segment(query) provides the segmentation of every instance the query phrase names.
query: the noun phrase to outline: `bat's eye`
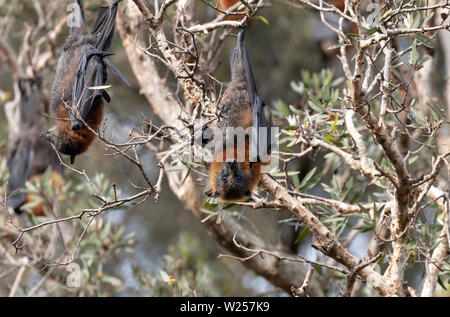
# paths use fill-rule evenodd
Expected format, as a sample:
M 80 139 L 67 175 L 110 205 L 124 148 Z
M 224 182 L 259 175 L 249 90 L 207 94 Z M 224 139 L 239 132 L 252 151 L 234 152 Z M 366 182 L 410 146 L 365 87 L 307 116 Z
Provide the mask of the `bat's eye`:
M 236 175 L 236 179 L 239 181 L 242 181 L 243 178 L 239 175 Z
M 223 176 L 221 177 L 222 181 L 226 181 L 227 180 L 227 176 Z

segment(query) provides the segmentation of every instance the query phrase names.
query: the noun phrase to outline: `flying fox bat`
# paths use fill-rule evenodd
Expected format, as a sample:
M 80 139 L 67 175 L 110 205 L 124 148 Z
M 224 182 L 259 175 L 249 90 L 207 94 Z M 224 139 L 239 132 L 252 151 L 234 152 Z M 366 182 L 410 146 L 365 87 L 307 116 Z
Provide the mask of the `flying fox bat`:
M 226 11 L 234 5 L 240 1 L 238 0 L 219 0 L 217 4 L 219 9 L 223 11 Z M 240 15 L 229 15 L 224 19 L 227 20 L 239 20 L 241 19 L 246 15 L 244 14 Z M 218 12 L 218 15 L 220 15 L 223 13 Z M 242 8 L 239 12 L 244 11 Z
M 75 8 L 79 8 L 73 12 L 78 15 L 79 25 L 72 26 L 58 63 L 55 79 L 51 91 L 51 109 L 56 121 L 56 125 L 41 135 L 54 144 L 59 152 L 70 156 L 72 165 L 76 156 L 87 151 L 95 137 L 95 133 L 100 125 L 103 118 L 103 99 L 110 103 L 111 99 L 105 89 L 105 84 L 107 80 L 107 66 L 117 76 L 129 86 L 131 85 L 107 57 L 112 53 L 105 52 L 110 47 L 114 31 L 118 4 L 122 0 L 111 0 L 110 6 L 101 7 L 91 31 L 86 25 L 82 0 L 74 0 Z
M 223 201 L 240 200 L 251 196 L 251 192 L 262 176 L 261 167 L 269 162 L 263 162 L 263 157 L 270 152 L 272 141 L 272 135 L 271 131 L 272 121 L 270 109 L 265 104 L 258 94 L 246 47 L 245 28 L 239 32 L 236 46 L 230 53 L 230 64 L 232 79 L 224 94 L 219 101 L 218 110 L 222 117 L 217 126 L 226 136 L 219 142 L 223 142 L 223 149 L 218 152 L 209 168 L 210 176 L 210 186 L 205 193 L 209 196 L 218 198 Z M 230 136 L 227 131 L 229 127 L 234 128 L 251 129 L 250 134 L 245 136 L 244 145 L 240 147 L 239 143 L 233 142 L 233 146 L 227 146 L 230 137 L 236 138 L 234 134 Z
M 46 120 L 43 114 L 45 110 L 44 107 L 45 103 L 41 93 L 41 80 L 39 77 L 35 79 L 27 79 L 21 78 L 18 83 L 20 94 L 20 99 L 18 107 L 19 115 L 19 133 L 9 136 L 7 148 L 7 163 L 9 170 L 9 177 L 8 181 L 7 192 L 11 195 L 7 202 L 9 206 L 19 213 L 23 211 L 21 206 L 36 201 L 36 194 L 19 192 L 26 182 L 41 178 L 50 165 L 52 169 L 49 180 L 50 185 L 61 189 L 64 183 L 64 179 L 62 175 L 62 167 L 56 154 L 50 145 L 39 137 L 39 133 L 47 127 Z M 33 205 L 30 209 L 34 214 L 39 216 L 43 214 L 43 205 L 42 202 Z

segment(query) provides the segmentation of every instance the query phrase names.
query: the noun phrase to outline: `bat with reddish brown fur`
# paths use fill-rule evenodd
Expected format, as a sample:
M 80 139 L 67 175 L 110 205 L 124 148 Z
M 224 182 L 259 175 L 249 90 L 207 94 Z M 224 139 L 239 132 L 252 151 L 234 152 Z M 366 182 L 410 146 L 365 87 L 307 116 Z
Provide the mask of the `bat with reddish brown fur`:
M 258 94 L 246 46 L 244 28 L 239 33 L 236 47 L 230 53 L 230 64 L 232 79 L 224 94 L 221 98 L 218 107 L 218 111 L 221 115 L 221 120 L 216 124 L 226 137 L 221 139 L 223 150 L 218 152 L 209 168 L 210 177 L 209 178 L 210 186 L 205 192 L 208 196 L 215 197 L 225 201 L 232 200 L 240 200 L 250 196 L 261 177 L 261 166 L 269 163 L 261 159 L 270 152 L 272 141 L 272 121 L 270 109 L 265 104 Z M 229 137 L 236 138 L 235 134 L 229 136 L 227 131 L 229 127 L 246 129 L 250 128 L 250 132 L 243 141 L 244 147 L 233 141 L 233 146 L 227 146 Z M 264 129 L 265 133 L 260 132 Z
M 65 44 L 57 66 L 57 70 L 51 93 L 51 107 L 53 116 L 56 121 L 56 125 L 41 135 L 54 144 L 59 152 L 70 156 L 72 164 L 76 156 L 87 151 L 95 137 L 94 131 L 98 130 L 103 118 L 103 100 L 110 102 L 111 98 L 106 91 L 107 67 L 130 87 L 130 84 L 120 72 L 110 61 L 108 57 L 111 53 L 106 52 L 110 47 L 114 31 L 118 4 L 122 0 L 112 0 L 109 6 L 101 7 L 92 30 L 87 27 L 85 22 L 83 5 L 81 0 L 74 0 L 74 12 L 77 16 L 78 25 L 71 26 L 70 34 Z
M 39 133 L 47 127 L 47 123 L 44 116 L 45 104 L 41 89 L 41 80 L 38 76 L 37 78 L 20 78 L 18 84 L 20 95 L 20 100 L 18 105 L 19 119 L 17 133 L 9 134 L 7 149 L 7 163 L 9 171 L 9 175 L 7 188 L 8 196 L 7 204 L 18 213 L 22 213 L 24 205 L 32 205 L 29 209 L 36 215 L 43 215 L 43 203 L 36 200 L 37 194 L 27 193 L 21 191 L 27 181 L 42 178 L 48 168 L 51 167 L 51 173 L 49 177 L 49 182 L 58 187 L 62 186 L 64 182 L 62 167 L 56 154 L 50 145 L 39 137 Z

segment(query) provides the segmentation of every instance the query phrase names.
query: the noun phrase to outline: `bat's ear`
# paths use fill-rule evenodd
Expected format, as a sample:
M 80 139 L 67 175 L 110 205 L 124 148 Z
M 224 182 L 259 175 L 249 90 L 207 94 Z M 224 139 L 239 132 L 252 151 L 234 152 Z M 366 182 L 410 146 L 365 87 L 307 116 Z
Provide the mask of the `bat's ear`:
M 208 187 L 205 191 L 205 195 L 208 195 L 206 196 L 216 198 L 220 196 L 220 195 L 221 194 L 216 191 L 213 192 L 213 191 L 211 187 Z

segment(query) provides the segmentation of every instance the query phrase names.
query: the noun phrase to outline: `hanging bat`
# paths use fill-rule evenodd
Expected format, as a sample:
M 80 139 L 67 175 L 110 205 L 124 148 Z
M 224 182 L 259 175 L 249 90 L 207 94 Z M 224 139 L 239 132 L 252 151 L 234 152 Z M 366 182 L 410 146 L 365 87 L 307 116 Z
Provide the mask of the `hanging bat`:
M 72 26 L 58 63 L 55 79 L 51 91 L 51 109 L 57 125 L 42 134 L 45 139 L 53 143 L 59 152 L 70 156 L 72 165 L 76 156 L 86 151 L 95 138 L 95 133 L 103 120 L 103 100 L 110 102 L 111 98 L 106 91 L 107 67 L 117 76 L 128 85 L 132 86 L 108 58 L 111 53 L 106 52 L 110 47 L 114 31 L 118 4 L 122 0 L 111 0 L 110 5 L 100 8 L 92 30 L 86 26 L 82 1 L 74 0 L 75 9 L 74 13 L 78 15 L 79 25 Z
M 224 94 L 219 101 L 218 110 L 222 117 L 217 126 L 226 137 L 221 139 L 223 149 L 216 155 L 209 168 L 210 175 L 209 179 L 210 185 L 205 194 L 212 197 L 216 197 L 224 201 L 241 200 L 251 196 L 252 191 L 262 176 L 261 171 L 261 166 L 269 163 L 263 159 L 270 151 L 272 140 L 272 135 L 271 131 L 272 121 L 270 109 L 265 104 L 258 94 L 246 47 L 245 28 L 239 32 L 236 46 L 230 53 L 230 64 L 232 79 Z M 231 147 L 226 144 L 230 137 L 235 138 L 235 134 L 231 135 L 225 131 L 229 127 L 246 129 L 251 128 L 250 134 L 245 136 L 244 145 L 240 146 L 238 141 Z
M 238 0 L 219 0 L 217 4 L 219 9 L 223 11 L 226 11 L 234 5 L 240 1 Z M 238 20 L 242 19 L 245 15 L 246 14 L 239 15 L 241 14 L 237 15 L 229 15 L 224 19 L 227 20 Z M 218 12 L 218 15 L 222 15 L 223 13 Z M 239 12 L 244 11 L 242 8 Z M 249 3 L 251 2 L 250 0 Z
M 7 148 L 7 163 L 9 171 L 9 175 L 7 191 L 10 196 L 7 202 L 8 206 L 13 208 L 18 214 L 23 211 L 22 206 L 36 201 L 40 195 L 33 193 L 26 193 L 20 192 L 26 181 L 40 180 L 49 166 L 52 168 L 49 180 L 49 184 L 61 190 L 64 183 L 63 173 L 62 167 L 56 154 L 50 145 L 39 137 L 39 133 L 47 127 L 46 120 L 43 114 L 45 111 L 45 104 L 41 92 L 41 80 L 39 77 L 35 79 L 19 79 L 18 85 L 20 94 L 20 100 L 18 105 L 19 117 L 19 126 L 18 133 L 9 136 Z M 38 216 L 43 215 L 44 211 L 44 207 L 41 199 L 40 203 L 31 204 L 30 211 Z

